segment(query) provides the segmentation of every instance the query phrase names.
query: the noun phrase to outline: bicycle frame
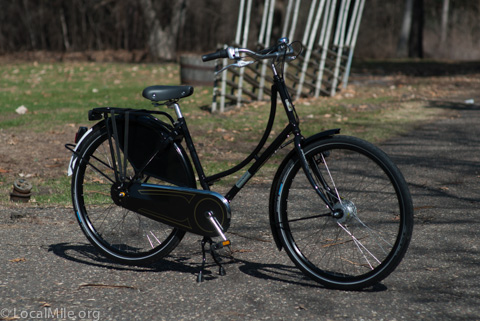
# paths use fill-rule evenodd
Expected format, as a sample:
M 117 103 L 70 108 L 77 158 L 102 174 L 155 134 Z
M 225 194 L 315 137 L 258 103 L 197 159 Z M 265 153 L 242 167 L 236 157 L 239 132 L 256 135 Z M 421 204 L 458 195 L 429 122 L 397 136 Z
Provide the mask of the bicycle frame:
M 178 120 L 178 125 L 182 131 L 201 185 L 203 189 L 209 190 L 214 181 L 227 176 L 240 170 L 254 159 L 254 162 L 229 191 L 225 197 L 230 203 L 237 194 L 275 152 L 293 142 L 298 156 L 300 157 L 302 167 L 310 183 L 318 195 L 332 212 L 334 211 L 332 202 L 328 198 L 320 189 L 312 175 L 302 149 L 304 138 L 301 134 L 299 126 L 300 122 L 290 95 L 286 86 L 283 78 L 278 75 L 273 61 L 271 67 L 274 73 L 274 81 L 271 92 L 271 107 L 269 119 L 264 133 L 256 148 L 241 162 L 237 165 L 225 171 L 206 177 L 185 120 L 177 103 L 173 104 Z M 257 155 L 264 146 L 272 128 L 275 117 L 277 102 L 277 94 L 279 94 L 289 122 L 282 131 L 261 155 Z M 319 134 L 325 136 L 331 136 L 339 132 L 339 129 L 325 131 Z M 319 177 L 325 189 L 330 190 L 323 178 Z M 288 143 L 284 143 L 292 134 L 293 138 Z
M 73 152 L 68 171 L 72 178 L 72 199 L 78 222 L 89 241 L 105 255 L 127 264 L 148 263 L 168 255 L 178 244 L 187 231 L 202 236 L 202 265 L 196 281 L 202 282 L 206 259 L 206 244 L 222 276 L 226 273 L 217 257 L 216 250 L 232 244 L 225 234 L 230 225 L 231 215 L 230 202 L 273 154 L 293 142 L 293 146 L 280 165 L 272 181 L 269 203 L 269 219 L 273 237 L 279 250 L 284 249 L 295 264 L 305 275 L 329 287 L 341 289 L 359 289 L 372 285 L 388 276 L 403 258 L 410 241 L 413 223 L 413 206 L 407 183 L 398 169 L 385 153 L 370 143 L 354 137 L 336 135 L 341 129 L 329 129 L 306 138 L 301 134 L 299 118 L 283 78 L 283 63 L 299 55 L 285 37 L 272 47 L 256 52 L 243 48 L 228 47 L 202 56 L 203 61 L 226 58 L 236 61 L 228 67 L 244 67 L 256 61 L 268 59 L 273 73 L 270 115 L 264 133 L 254 150 L 243 160 L 229 169 L 210 176 L 206 175 L 178 102 L 193 93 L 193 86 L 151 86 L 144 89 L 142 95 L 156 106 L 162 104 L 174 109 L 177 119 L 162 111 L 108 107 L 93 108 L 89 113 L 89 120 L 100 120 L 89 130 L 85 127 L 78 130 L 74 145 L 65 145 Z M 272 129 L 276 114 L 279 97 L 288 119 L 287 124 L 268 147 L 264 148 Z M 248 167 L 224 196 L 209 189 L 216 180 L 241 170 Z M 170 120 L 164 123 L 159 114 Z M 310 191 L 314 190 L 318 198 Z

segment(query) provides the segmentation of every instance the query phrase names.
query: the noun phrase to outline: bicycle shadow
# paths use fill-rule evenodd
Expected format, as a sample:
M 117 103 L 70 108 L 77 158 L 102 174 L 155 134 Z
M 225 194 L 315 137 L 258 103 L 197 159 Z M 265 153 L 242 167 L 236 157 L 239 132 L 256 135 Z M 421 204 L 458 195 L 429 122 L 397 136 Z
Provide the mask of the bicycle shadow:
M 292 285 L 305 287 L 326 289 L 326 287 L 312 280 L 303 274 L 299 269 L 294 266 L 279 264 L 272 264 L 256 263 L 244 260 L 235 259 L 235 262 L 243 264 L 238 268 L 241 272 L 253 277 L 265 280 L 270 280 L 278 282 L 281 282 Z M 388 289 L 385 285 L 380 283 L 375 285 L 355 292 L 382 292 Z
M 48 251 L 62 258 L 77 263 L 97 267 L 118 270 L 144 273 L 165 272 L 170 271 L 198 275 L 201 264 L 201 254 L 197 263 L 191 263 L 191 258 L 183 256 L 170 255 L 165 259 L 160 259 L 153 263 L 146 265 L 126 265 L 114 262 L 108 258 L 101 255 L 94 246 L 87 244 L 60 243 L 49 245 Z M 268 280 L 298 286 L 313 288 L 325 288 L 324 286 L 311 280 L 293 265 L 258 263 L 225 255 L 220 255 L 221 263 L 227 270 L 227 278 L 229 268 L 239 264 L 238 270 L 248 276 L 264 280 Z M 216 273 L 217 265 L 208 257 L 204 272 L 205 281 L 213 280 L 221 276 Z M 382 292 L 387 290 L 386 286 L 382 284 L 379 284 L 362 290 L 359 292 Z
M 193 266 L 186 264 L 188 258 L 179 256 L 175 257 L 168 256 L 168 259 L 160 259 L 156 262 L 146 265 L 127 265 L 115 262 L 99 253 L 94 246 L 86 244 L 59 243 L 57 244 L 52 244 L 48 247 L 48 251 L 58 256 L 67 260 L 81 264 L 98 267 L 123 271 L 142 272 L 159 272 L 174 271 L 183 273 L 198 274 L 199 270 L 198 266 Z

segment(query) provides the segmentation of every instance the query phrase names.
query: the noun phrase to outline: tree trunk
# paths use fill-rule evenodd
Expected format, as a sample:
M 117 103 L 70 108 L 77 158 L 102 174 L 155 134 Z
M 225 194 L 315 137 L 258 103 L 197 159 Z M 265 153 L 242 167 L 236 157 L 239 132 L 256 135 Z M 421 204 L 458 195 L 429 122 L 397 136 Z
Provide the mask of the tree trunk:
M 172 60 L 176 58 L 177 40 L 178 35 L 181 25 L 183 19 L 181 19 L 185 9 L 185 0 L 177 1 L 172 1 L 172 9 L 170 22 L 163 28 L 160 21 L 161 21 L 154 8 L 152 0 L 140 0 L 140 4 L 142 8 L 147 29 L 148 29 L 148 46 L 150 53 L 154 59 L 165 60 Z
M 396 56 L 399 57 L 403 57 L 407 56 L 408 50 L 408 45 L 409 41 L 412 22 L 413 12 L 413 4 L 414 0 L 405 0 L 405 6 L 403 18 L 402 26 L 397 45 Z
M 444 48 L 447 37 L 448 27 L 449 7 L 449 0 L 443 0 L 442 13 L 441 21 L 440 44 L 440 48 Z
M 424 16 L 424 0 L 415 0 L 414 2 L 413 11 L 412 28 L 411 28 L 409 45 L 408 56 L 411 58 L 423 58 L 423 38 Z
M 25 22 L 28 32 L 30 39 L 31 46 L 33 50 L 36 50 L 37 48 L 35 35 L 32 24 L 32 20 L 27 0 L 23 0 L 23 4 L 25 12 Z
M 423 0 L 405 0 L 405 7 L 401 31 L 397 45 L 396 57 L 418 57 L 423 58 L 423 37 L 424 15 L 424 7 Z
M 68 29 L 65 17 L 65 13 L 63 7 L 61 7 L 60 10 L 60 20 L 62 29 L 63 41 L 66 51 L 70 51 L 70 44 L 69 40 Z

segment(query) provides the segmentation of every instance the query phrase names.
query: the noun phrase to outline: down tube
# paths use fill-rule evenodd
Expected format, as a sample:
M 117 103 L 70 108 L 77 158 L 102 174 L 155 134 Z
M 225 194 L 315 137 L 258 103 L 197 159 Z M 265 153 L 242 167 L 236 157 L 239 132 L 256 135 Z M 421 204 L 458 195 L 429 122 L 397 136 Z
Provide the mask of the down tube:
M 245 185 L 257 172 L 282 144 L 288 137 L 292 131 L 293 127 L 290 123 L 277 137 L 270 145 L 262 154 L 242 176 L 224 197 L 230 202 L 236 195 Z

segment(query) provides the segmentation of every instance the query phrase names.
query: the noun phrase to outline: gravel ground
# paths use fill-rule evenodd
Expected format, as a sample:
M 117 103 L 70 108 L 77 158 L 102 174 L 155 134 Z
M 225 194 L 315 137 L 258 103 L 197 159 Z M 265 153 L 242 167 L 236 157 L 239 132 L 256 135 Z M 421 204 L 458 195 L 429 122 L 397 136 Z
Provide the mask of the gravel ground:
M 196 274 L 201 262 L 199 237 L 189 234 L 168 258 L 147 267 L 135 267 L 119 265 L 99 256 L 83 235 L 74 219 L 73 211 L 68 208 L 36 208 L 19 206 L 0 209 L 0 272 L 0 320 L 212 320 L 474 320 L 480 318 L 479 235 L 480 191 L 480 106 L 460 103 L 440 104 L 450 116 L 422 126 L 406 135 L 385 142 L 382 146 L 398 164 L 410 185 L 415 207 L 415 222 L 414 235 L 407 255 L 395 272 L 374 288 L 356 292 L 328 290 L 304 277 L 292 264 L 285 253 L 276 250 L 268 225 L 268 186 L 254 185 L 242 191 L 232 203 L 233 219 L 229 234 L 234 245 L 234 260 L 225 260 L 226 276 L 217 276 L 215 265 L 207 267 L 211 272 L 201 284 L 196 283 Z

